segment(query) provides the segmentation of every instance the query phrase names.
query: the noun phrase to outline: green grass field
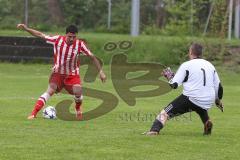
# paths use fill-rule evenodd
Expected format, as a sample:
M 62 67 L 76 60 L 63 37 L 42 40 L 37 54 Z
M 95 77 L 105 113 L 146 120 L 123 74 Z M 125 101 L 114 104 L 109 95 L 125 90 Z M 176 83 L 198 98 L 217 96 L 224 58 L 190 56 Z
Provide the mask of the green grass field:
M 85 87 L 93 88 L 113 93 L 119 99 L 119 103 L 116 109 L 109 113 L 99 118 L 88 121 L 64 121 L 59 119 L 55 120 L 46 120 L 39 114 L 38 118 L 32 121 L 26 120 L 27 116 L 31 111 L 36 100 L 46 89 L 50 72 L 50 65 L 38 64 L 16 64 L 0 63 L 0 152 L 0 160 L 26 160 L 30 159 L 37 160 L 75 160 L 84 159 L 89 160 L 96 159 L 123 160 L 127 159 L 136 160 L 154 160 L 158 159 L 165 160 L 208 160 L 213 160 L 238 159 L 240 155 L 239 151 L 240 145 L 240 112 L 239 108 L 240 100 L 240 86 L 239 84 L 240 78 L 239 74 L 219 68 L 219 74 L 224 87 L 224 96 L 225 112 L 221 113 L 215 106 L 209 111 L 214 124 L 213 133 L 211 136 L 202 136 L 203 127 L 199 119 L 195 113 L 187 114 L 183 117 L 171 120 L 158 137 L 147 137 L 140 134 L 149 129 L 153 121 L 152 117 L 145 118 L 145 115 L 155 114 L 179 94 L 182 90 L 172 91 L 162 96 L 147 98 L 141 98 L 137 99 L 137 104 L 133 107 L 129 106 L 121 100 L 114 89 L 111 81 L 109 67 L 105 68 L 109 78 L 107 84 L 101 84 L 99 79 L 93 83 L 84 83 Z M 93 98 L 85 97 L 84 102 L 84 112 L 99 105 L 100 101 Z M 53 106 L 62 100 L 67 99 L 71 99 L 71 96 L 60 94 L 52 97 L 48 104 Z

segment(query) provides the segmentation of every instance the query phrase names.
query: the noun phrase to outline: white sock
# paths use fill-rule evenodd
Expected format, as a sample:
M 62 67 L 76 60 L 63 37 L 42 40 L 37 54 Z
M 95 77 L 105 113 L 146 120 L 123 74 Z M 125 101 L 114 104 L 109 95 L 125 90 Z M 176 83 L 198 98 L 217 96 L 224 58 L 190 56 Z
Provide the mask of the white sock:
M 46 92 L 40 96 L 39 100 L 41 100 L 45 103 L 44 104 L 49 100 L 50 96 L 51 95 Z

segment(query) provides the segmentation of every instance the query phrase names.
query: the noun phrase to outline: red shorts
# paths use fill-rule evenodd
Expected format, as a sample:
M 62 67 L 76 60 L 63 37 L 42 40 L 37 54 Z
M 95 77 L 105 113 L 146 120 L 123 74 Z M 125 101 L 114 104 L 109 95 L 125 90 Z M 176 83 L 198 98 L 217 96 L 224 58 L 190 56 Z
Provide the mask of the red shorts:
M 56 73 L 52 73 L 49 79 L 49 83 L 53 83 L 57 85 L 57 89 L 56 92 L 60 92 L 63 88 L 68 91 L 69 94 L 73 94 L 73 85 L 79 84 L 80 86 L 81 84 L 80 76 L 78 75 L 67 75 Z

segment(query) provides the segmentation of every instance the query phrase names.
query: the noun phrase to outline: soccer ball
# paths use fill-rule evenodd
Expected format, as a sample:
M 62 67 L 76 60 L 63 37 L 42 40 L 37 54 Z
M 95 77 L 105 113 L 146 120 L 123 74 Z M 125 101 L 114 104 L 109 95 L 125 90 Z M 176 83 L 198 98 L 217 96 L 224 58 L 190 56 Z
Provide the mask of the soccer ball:
M 51 106 L 46 107 L 43 111 L 43 117 L 47 119 L 56 119 L 57 118 L 56 115 L 56 109 L 53 107 Z

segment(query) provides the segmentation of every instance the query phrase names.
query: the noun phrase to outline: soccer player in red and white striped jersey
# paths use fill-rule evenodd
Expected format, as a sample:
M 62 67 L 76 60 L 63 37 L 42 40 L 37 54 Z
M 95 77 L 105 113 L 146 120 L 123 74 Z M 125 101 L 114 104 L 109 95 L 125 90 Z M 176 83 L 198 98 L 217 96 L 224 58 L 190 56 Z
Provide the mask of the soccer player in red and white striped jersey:
M 106 79 L 106 76 L 103 71 L 99 62 L 95 56 L 91 52 L 87 47 L 84 41 L 77 39 L 77 35 L 78 31 L 77 27 L 73 25 L 68 26 L 66 29 L 66 35 L 62 36 L 61 35 L 51 36 L 46 35 L 39 31 L 32 29 L 28 27 L 24 24 L 18 24 L 16 28 L 22 29 L 28 32 L 34 36 L 44 39 L 48 43 L 53 45 L 54 51 L 54 65 L 52 69 L 52 73 L 49 80 L 49 84 L 48 88 L 45 93 L 41 95 L 36 103 L 32 112 L 28 119 L 32 119 L 36 118 L 37 113 L 39 112 L 46 103 L 49 98 L 55 93 L 60 92 L 62 88 L 65 88 L 69 93 L 74 95 L 75 103 L 76 115 L 77 119 L 82 120 L 82 112 L 81 108 L 82 100 L 82 94 L 81 81 L 79 75 L 79 65 L 78 57 L 80 53 L 85 55 L 91 57 L 98 70 L 99 70 L 100 78 L 104 83 Z

